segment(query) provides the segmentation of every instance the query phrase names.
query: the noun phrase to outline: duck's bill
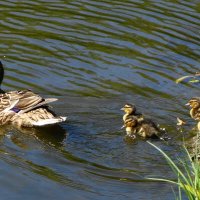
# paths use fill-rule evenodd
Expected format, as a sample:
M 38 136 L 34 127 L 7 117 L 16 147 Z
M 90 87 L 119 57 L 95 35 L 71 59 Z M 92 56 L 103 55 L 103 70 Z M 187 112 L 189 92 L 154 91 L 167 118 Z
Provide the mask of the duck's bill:
M 124 110 L 124 107 L 120 109 L 120 110 Z
M 190 103 L 189 102 L 184 105 L 189 106 L 190 106 Z

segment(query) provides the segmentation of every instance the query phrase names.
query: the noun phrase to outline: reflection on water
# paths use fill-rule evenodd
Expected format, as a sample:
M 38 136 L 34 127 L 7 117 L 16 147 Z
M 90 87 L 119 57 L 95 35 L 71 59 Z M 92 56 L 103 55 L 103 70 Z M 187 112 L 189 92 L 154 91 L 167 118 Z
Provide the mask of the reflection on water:
M 63 145 L 64 140 L 66 137 L 66 131 L 60 126 L 49 126 L 51 127 L 35 128 L 21 128 L 17 130 L 14 131 L 18 133 L 16 134 L 11 136 L 11 141 L 17 145 L 19 145 L 22 149 L 23 147 L 23 141 L 26 142 L 24 138 L 25 133 L 26 134 L 31 135 L 40 141 L 42 141 L 50 145 L 56 146 L 59 147 Z
M 146 181 L 145 176 L 152 175 L 174 177 L 161 156 L 144 141 L 139 141 L 130 145 L 124 141 L 124 133 L 120 130 L 122 114 L 119 109 L 127 102 L 135 103 L 140 111 L 155 120 L 167 129 L 172 140 L 167 143 L 160 141 L 154 142 L 173 157 L 179 152 L 182 136 L 187 136 L 193 124 L 184 105 L 190 97 L 199 95 L 199 86 L 190 84 L 176 84 L 175 79 L 187 74 L 193 74 L 199 70 L 199 46 L 200 4 L 196 1 L 139 1 L 135 0 L 117 1 L 69 1 L 60 0 L 46 2 L 41 0 L 31 1 L 12 1 L 6 0 L 1 2 L 0 57 L 5 67 L 5 78 L 1 89 L 10 90 L 28 88 L 44 96 L 51 96 L 58 97 L 60 101 L 53 104 L 56 113 L 68 116 L 70 120 L 59 127 L 44 129 L 27 129 L 19 130 L 9 127 L 1 127 L 0 132 L 0 164 L 2 172 L 1 191 L 2 197 L 19 199 L 23 198 L 42 199 L 66 199 L 66 195 L 70 199 L 174 199 L 170 185 Z M 177 130 L 175 121 L 177 116 L 188 121 L 188 125 L 182 132 Z M 158 187 L 160 192 L 158 197 Z

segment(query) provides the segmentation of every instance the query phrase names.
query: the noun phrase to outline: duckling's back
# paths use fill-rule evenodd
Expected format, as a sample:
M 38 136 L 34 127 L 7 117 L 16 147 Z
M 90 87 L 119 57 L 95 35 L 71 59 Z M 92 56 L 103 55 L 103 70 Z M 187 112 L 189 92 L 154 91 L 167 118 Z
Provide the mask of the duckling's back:
M 137 130 L 138 135 L 139 135 L 146 138 L 159 138 L 160 129 L 158 127 L 152 120 L 149 119 L 145 119 L 143 120 L 138 123 L 138 132 Z

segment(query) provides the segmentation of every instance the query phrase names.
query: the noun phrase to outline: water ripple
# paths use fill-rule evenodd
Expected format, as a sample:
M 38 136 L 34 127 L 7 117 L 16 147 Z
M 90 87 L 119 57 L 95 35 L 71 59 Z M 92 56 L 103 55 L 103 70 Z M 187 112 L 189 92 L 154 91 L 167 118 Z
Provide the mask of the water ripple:
M 63 197 L 67 188 L 79 192 L 70 192 L 71 199 L 90 199 L 112 198 L 132 199 L 133 191 L 137 191 L 137 199 L 160 199 L 165 198 L 172 199 L 171 190 L 163 185 L 161 196 L 155 197 L 159 184 L 145 181 L 144 177 L 151 173 L 167 174 L 171 175 L 164 161 L 143 141 L 130 145 L 123 140 L 123 132 L 119 130 L 121 123 L 121 114 L 119 108 L 126 102 L 135 103 L 139 110 L 155 119 L 170 130 L 170 135 L 177 140 L 169 145 L 157 142 L 170 153 L 177 150 L 181 135 L 176 131 L 175 120 L 178 115 L 189 120 L 188 111 L 184 105 L 190 97 L 199 95 L 199 85 L 185 84 L 176 84 L 175 80 L 179 77 L 199 71 L 199 60 L 200 52 L 199 48 L 200 4 L 196 1 L 157 1 L 153 0 L 147 1 L 134 0 L 118 1 L 102 1 L 80 0 L 74 1 L 54 0 L 48 1 L 43 0 L 27 1 L 6 0 L 1 2 L 0 56 L 5 68 L 5 78 L 1 89 L 10 90 L 28 88 L 45 96 L 59 96 L 60 101 L 55 106 L 56 112 L 69 115 L 69 124 L 61 126 L 68 133 L 68 137 L 64 135 L 49 135 L 50 130 L 46 131 L 32 131 L 21 135 L 17 130 L 12 130 L 10 139 L 5 136 L 8 131 L 2 131 L 0 155 L 0 160 L 6 175 L 8 166 L 13 170 L 14 184 L 18 183 L 18 178 L 32 184 L 38 192 L 33 198 L 44 194 L 33 180 L 40 180 L 47 188 L 56 189 L 62 193 L 55 192 L 59 197 Z M 15 176 L 20 170 L 25 170 L 25 176 L 22 172 Z M 121 189 L 124 195 L 118 194 Z M 59 189 L 61 184 L 65 189 Z M 150 195 L 144 197 L 144 193 Z

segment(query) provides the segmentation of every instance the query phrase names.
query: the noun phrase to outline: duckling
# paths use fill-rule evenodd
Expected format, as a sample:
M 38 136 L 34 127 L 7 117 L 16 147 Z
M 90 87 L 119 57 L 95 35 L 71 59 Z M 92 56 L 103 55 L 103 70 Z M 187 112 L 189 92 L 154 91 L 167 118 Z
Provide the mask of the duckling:
M 138 119 L 133 117 L 128 117 L 125 121 L 124 126 L 126 129 L 127 136 L 128 135 L 136 135 L 136 134 L 144 138 L 150 138 L 159 139 L 159 136 L 158 136 L 161 131 L 154 122 L 148 119 L 143 119 L 145 120 L 138 121 Z
M 185 105 L 190 106 L 191 110 L 190 108 L 190 114 L 191 118 L 192 118 L 197 121 L 198 121 L 197 126 L 197 127 L 200 132 L 200 97 L 195 97 L 191 99 L 190 99 L 188 103 Z
M 124 122 L 124 125 L 120 128 L 125 128 L 126 130 L 127 135 L 131 135 L 136 134 L 137 130 L 138 120 L 135 116 L 129 116 L 129 118 L 128 116 Z
M 22 91 L 17 91 L 3 92 L 0 96 L 0 125 L 2 125 L 10 123 L 15 125 L 24 127 L 45 126 L 62 122 L 66 120 L 66 117 L 58 116 L 56 116 L 49 108 L 47 104 L 58 100 L 55 98 L 47 98 L 45 99 L 29 90 L 20 90 Z M 2 82 L 4 74 L 4 71 L 2 63 L 0 61 L 0 83 Z
M 123 117 L 124 124 L 123 128 L 124 126 L 126 129 L 127 135 L 136 134 L 144 138 L 159 138 L 158 135 L 160 132 L 161 131 L 153 121 L 149 119 L 145 119 L 143 115 L 138 113 L 136 113 L 136 109 L 135 105 L 129 104 L 125 104 L 125 106 L 120 110 L 124 110 L 125 113 Z
M 149 119 L 143 119 L 145 120 L 141 121 L 138 123 L 137 134 L 141 136 L 142 137 L 146 138 L 150 138 L 159 139 L 160 137 L 158 136 L 160 132 L 162 132 L 154 122 Z

